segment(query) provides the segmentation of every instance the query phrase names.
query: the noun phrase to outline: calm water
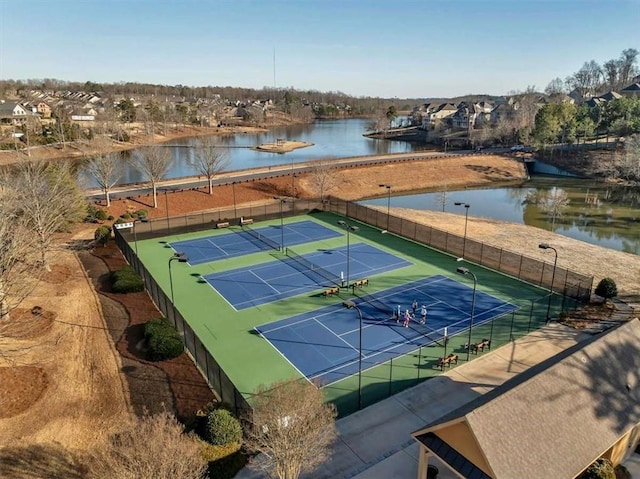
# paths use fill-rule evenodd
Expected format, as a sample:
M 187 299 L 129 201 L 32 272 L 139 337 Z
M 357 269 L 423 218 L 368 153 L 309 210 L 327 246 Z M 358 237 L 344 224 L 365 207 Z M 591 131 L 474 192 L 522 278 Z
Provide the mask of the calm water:
M 371 120 L 361 119 L 347 119 L 331 121 L 320 121 L 307 125 L 297 125 L 275 128 L 267 132 L 220 136 L 213 136 L 216 144 L 229 148 L 228 153 L 230 160 L 229 170 L 238 170 L 263 166 L 288 164 L 323 158 L 337 158 L 368 155 L 410 152 L 421 148 L 404 142 L 376 140 L 363 137 Z M 166 178 L 177 178 L 198 174 L 188 166 L 187 160 L 194 150 L 187 146 L 196 144 L 197 139 L 190 138 L 169 142 L 173 145 L 180 145 L 170 149 L 175 162 Z M 282 154 L 262 152 L 249 149 L 263 143 L 275 142 L 277 138 L 310 142 L 313 146 Z M 121 183 L 132 183 L 144 181 L 143 176 L 131 166 L 125 163 L 125 171 Z M 83 180 L 89 185 L 95 186 L 94 180 L 83 175 Z
M 555 186 L 565 190 L 571 200 L 562 217 L 556 221 L 553 231 L 573 238 L 614 249 L 640 254 L 640 189 L 606 187 L 600 184 L 567 177 L 535 177 L 521 187 L 510 187 L 452 192 L 448 193 L 445 211 L 464 213 L 464 208 L 453 206 L 455 200 L 471 204 L 469 214 L 529 225 L 552 230 L 551 220 L 535 205 L 523 202 L 529 193 L 536 190 L 545 191 Z M 410 152 L 423 148 L 405 142 L 376 140 L 363 137 L 369 123 L 367 119 L 346 119 L 348 120 L 321 121 L 308 125 L 299 125 L 276 128 L 268 132 L 213 137 L 220 146 L 229 146 L 230 171 L 263 166 L 289 164 L 322 158 L 360 156 L 365 155 Z M 195 139 L 173 140 L 171 151 L 175 161 L 168 178 L 184 177 L 196 174 L 187 164 L 187 160 L 194 150 L 187 147 L 195 143 Z M 441 210 L 437 193 L 423 193 L 391 198 L 392 205 L 418 209 Z M 312 142 L 314 146 L 283 154 L 259 152 L 246 148 L 273 141 L 279 138 Z M 133 167 L 127 166 L 121 183 L 141 182 L 145 180 Z M 542 172 L 557 174 L 563 173 L 551 167 L 547 169 L 542 165 Z M 386 197 L 364 203 L 386 205 Z M 95 186 L 93 179 L 84 177 L 85 184 Z M 597 195 L 597 201 L 587 201 L 587 195 Z
M 504 187 L 485 189 L 469 189 L 461 191 L 451 191 L 446 194 L 445 211 L 464 215 L 464 207 L 454 205 L 454 201 L 470 204 L 469 215 L 483 217 L 529 225 L 553 231 L 566 236 L 590 243 L 635 254 L 640 254 L 640 188 L 609 187 L 582 179 L 546 177 L 533 177 L 532 180 L 519 187 Z M 569 204 L 564 210 L 561 218 L 557 218 L 552 229 L 552 221 L 537 205 L 526 202 L 527 195 L 537 191 L 547 191 L 554 187 L 565 190 L 569 199 Z M 442 211 L 442 206 L 438 199 L 443 195 L 437 193 L 425 193 L 402 196 L 391 197 L 391 206 L 428 210 Z M 387 205 L 387 197 L 364 201 L 363 204 Z

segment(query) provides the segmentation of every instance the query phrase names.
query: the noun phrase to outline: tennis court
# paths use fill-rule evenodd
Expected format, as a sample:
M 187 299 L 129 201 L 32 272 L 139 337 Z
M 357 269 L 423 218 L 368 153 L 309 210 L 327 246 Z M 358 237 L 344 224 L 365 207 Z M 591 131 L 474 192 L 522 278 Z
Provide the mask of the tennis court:
M 356 243 L 347 248 L 324 249 L 300 256 L 290 251 L 278 260 L 224 272 L 205 275 L 202 277 L 237 311 L 328 287 L 339 285 L 347 270 L 347 250 L 349 259 L 349 276 L 350 280 L 363 278 L 411 265 L 412 263 L 365 243 Z
M 446 326 L 448 338 L 467 330 L 470 325 L 473 288 L 441 275 L 436 275 L 370 295 L 361 296 L 353 299 L 362 316 L 362 370 L 370 368 L 417 349 L 443 340 Z M 309 379 L 318 379 L 324 386 L 358 373 L 358 358 L 360 332 L 358 311 L 339 304 L 330 306 L 257 327 L 257 331 L 265 338 L 296 368 Z M 480 291 L 476 291 L 473 323 L 475 327 L 518 309 L 516 305 L 504 301 Z M 399 305 L 402 312 L 410 308 L 414 299 L 418 301 L 417 317 L 406 327 L 391 316 Z M 420 324 L 420 307 L 424 304 L 428 309 L 426 325 Z
M 308 220 L 284 224 L 283 230 L 280 225 L 273 225 L 257 228 L 244 227 L 240 229 L 231 229 L 224 234 L 212 235 L 206 237 L 168 243 L 175 251 L 184 253 L 189 259 L 189 264 L 195 265 L 223 259 L 245 255 L 268 250 L 278 250 L 284 240 L 284 247 L 343 236 L 341 234 L 316 222 Z

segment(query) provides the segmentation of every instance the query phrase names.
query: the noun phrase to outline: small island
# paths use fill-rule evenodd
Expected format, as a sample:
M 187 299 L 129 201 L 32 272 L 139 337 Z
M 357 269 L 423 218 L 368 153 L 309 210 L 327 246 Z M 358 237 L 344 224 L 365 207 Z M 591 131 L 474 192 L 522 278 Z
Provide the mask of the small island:
M 296 149 L 308 147 L 314 145 L 313 143 L 298 141 L 290 141 L 282 139 L 277 139 L 275 143 L 266 143 L 259 145 L 254 149 L 261 151 L 276 153 L 284 153 L 292 151 Z

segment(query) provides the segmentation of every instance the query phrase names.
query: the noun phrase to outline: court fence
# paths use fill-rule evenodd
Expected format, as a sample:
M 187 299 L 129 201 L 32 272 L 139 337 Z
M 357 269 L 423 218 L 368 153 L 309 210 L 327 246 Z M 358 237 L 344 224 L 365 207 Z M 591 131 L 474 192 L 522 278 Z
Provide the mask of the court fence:
M 358 221 L 460 258 L 464 257 L 465 262 L 472 263 L 491 269 L 521 280 L 553 291 L 568 299 L 585 303 L 589 301 L 593 285 L 594 278 L 571 270 L 518 253 L 477 241 L 404 218 L 392 215 L 386 211 L 355 203 L 334 198 L 330 198 L 324 205 L 327 210 Z
M 116 243 L 131 266 L 140 274 L 153 301 L 165 317 L 169 319 L 182 336 L 186 350 L 220 401 L 229 404 L 239 415 L 250 411 L 250 405 L 167 296 L 140 260 L 129 242 L 166 236 L 216 228 L 218 224 L 240 225 L 241 218 L 259 221 L 288 217 L 320 210 L 338 214 L 458 257 L 464 256 L 465 260 L 554 291 L 533 301 L 530 306 L 501 317 L 478 329 L 477 334 L 486 335 L 498 346 L 521 336 L 542 325 L 552 317 L 557 317 L 564 311 L 577 308 L 589 300 L 594 278 L 552 264 L 425 225 L 367 206 L 331 197 L 323 201 L 285 198 L 273 202 L 217 209 L 194 214 L 146 220 L 134 220 L 132 228 L 114 230 Z M 421 347 L 417 354 L 419 366 L 412 365 L 413 374 L 398 360 L 390 360 L 388 380 L 377 381 L 378 387 L 372 384 L 363 398 L 363 406 L 372 404 L 430 376 L 421 374 L 421 368 L 430 361 L 430 354 L 422 354 L 426 347 Z M 348 396 L 337 404 L 341 416 L 357 410 L 361 405 L 352 405 Z M 407 376 L 415 376 L 415 382 Z M 443 352 L 437 351 L 437 358 Z M 484 331 L 489 326 L 491 331 Z

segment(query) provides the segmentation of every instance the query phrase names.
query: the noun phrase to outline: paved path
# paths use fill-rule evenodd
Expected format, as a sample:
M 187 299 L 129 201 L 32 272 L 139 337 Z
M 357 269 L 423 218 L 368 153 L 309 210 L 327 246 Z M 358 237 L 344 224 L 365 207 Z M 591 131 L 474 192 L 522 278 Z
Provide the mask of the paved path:
M 334 479 L 389 479 L 415 479 L 417 475 L 419 447 L 410 434 L 430 422 L 490 391 L 512 377 L 583 340 L 589 336 L 558 324 L 552 323 L 543 328 L 471 361 L 460 365 L 442 375 L 429 380 L 338 421 L 339 439 L 334 448 L 330 460 L 306 477 Z M 246 468 L 237 475 L 236 479 L 255 479 L 265 477 Z M 457 479 L 445 466 L 434 461 L 440 470 L 439 479 Z
M 279 176 L 285 176 L 312 171 L 315 167 L 313 160 L 305 162 L 283 165 L 277 165 L 224 172 L 215 176 L 214 186 Z M 451 152 L 417 152 L 342 158 L 331 160 L 332 165 L 343 167 L 352 167 L 359 166 L 401 162 L 479 154 L 471 150 L 457 151 Z M 158 189 L 187 189 L 207 186 L 206 178 L 201 176 L 191 176 L 164 180 L 158 183 Z M 150 194 L 151 190 L 148 183 L 142 183 L 121 185 L 111 189 L 111 195 L 113 199 L 134 195 Z M 98 189 L 94 188 L 84 192 L 87 197 L 101 198 L 104 194 Z M 486 150 L 482 153 L 495 154 L 508 152 L 509 148 L 495 148 L 497 149 Z

